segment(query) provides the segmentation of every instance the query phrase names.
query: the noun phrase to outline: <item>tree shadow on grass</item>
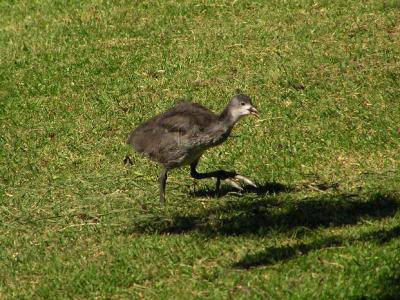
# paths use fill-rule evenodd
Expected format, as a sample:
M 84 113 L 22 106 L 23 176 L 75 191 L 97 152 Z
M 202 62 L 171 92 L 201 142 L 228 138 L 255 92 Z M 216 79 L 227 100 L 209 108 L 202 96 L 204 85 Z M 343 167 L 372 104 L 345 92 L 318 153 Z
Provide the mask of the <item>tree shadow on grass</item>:
M 288 260 L 300 256 L 305 255 L 310 252 L 327 248 L 344 246 L 350 242 L 365 241 L 372 242 L 380 245 L 388 243 L 394 239 L 400 238 L 400 226 L 396 226 L 390 229 L 382 229 L 361 235 L 361 236 L 354 238 L 348 238 L 344 239 L 340 236 L 331 236 L 316 240 L 310 243 L 305 243 L 301 242 L 293 245 L 285 245 L 277 247 L 269 247 L 255 254 L 249 254 L 245 256 L 232 266 L 234 267 L 247 269 L 256 267 L 272 265 L 280 261 Z
M 261 235 L 277 229 L 282 232 L 290 231 L 297 227 L 309 229 L 320 227 L 330 227 L 355 224 L 363 219 L 378 219 L 393 216 L 400 207 L 399 194 L 383 194 L 379 193 L 369 194 L 354 194 L 338 193 L 331 195 L 325 194 L 313 197 L 304 197 L 300 199 L 288 199 L 286 192 L 291 189 L 275 184 L 271 187 L 266 183 L 258 192 L 256 197 L 247 196 L 238 198 L 237 201 L 222 202 L 218 205 L 194 214 L 182 215 L 178 213 L 166 216 L 159 215 L 135 220 L 127 233 L 149 233 L 176 234 L 194 231 L 208 236 L 227 235 L 257 234 Z M 272 190 L 276 190 L 275 194 L 262 196 Z
M 233 265 L 233 267 L 246 269 L 263 266 L 272 265 L 280 261 L 283 261 L 291 259 L 295 257 L 304 255 L 312 251 L 326 248 L 335 247 L 339 247 L 344 243 L 340 237 L 333 236 L 315 241 L 311 243 L 303 243 L 301 242 L 294 245 L 285 245 L 277 247 L 269 247 L 257 253 L 253 254 L 249 254 L 245 256 L 238 262 Z
M 395 239 L 400 239 L 400 224 L 388 229 L 381 229 L 366 233 L 354 238 L 345 238 L 341 236 L 335 236 L 325 237 L 321 239 L 314 240 L 308 243 L 300 242 L 290 245 L 286 245 L 275 247 L 268 247 L 258 253 L 246 255 L 237 262 L 232 265 L 233 268 L 246 269 L 261 267 L 276 264 L 277 262 L 286 261 L 308 254 L 310 252 L 328 248 L 345 246 L 351 243 L 366 241 L 380 245 L 388 243 Z M 374 291 L 376 296 L 371 295 L 368 290 L 365 292 L 361 290 L 359 296 L 353 297 L 355 299 L 368 299 L 373 298 L 389 300 L 400 299 L 400 266 L 398 261 L 392 259 L 386 268 L 380 269 L 379 274 L 376 274 L 377 278 L 376 281 L 369 284 L 374 284 L 378 287 Z M 335 262 L 329 262 L 318 256 L 317 257 L 317 263 L 324 264 L 335 264 Z M 394 246 L 392 251 L 397 251 Z
M 131 232 L 145 232 L 167 234 L 176 234 L 190 232 L 194 232 L 207 237 L 234 235 L 263 235 L 277 232 L 291 234 L 295 229 L 297 238 L 293 243 L 265 248 L 260 252 L 246 254 L 230 266 L 237 269 L 247 269 L 268 266 L 294 259 L 322 249 L 341 247 L 346 247 L 351 243 L 374 243 L 380 246 L 400 238 L 400 225 L 379 229 L 353 237 L 332 234 L 328 236 L 315 236 L 311 239 L 301 238 L 302 234 L 307 235 L 317 228 L 326 228 L 356 224 L 360 222 L 370 221 L 393 217 L 400 208 L 400 196 L 399 192 L 387 193 L 358 193 L 354 194 L 342 193 L 326 194 L 310 197 L 299 196 L 288 193 L 288 189 L 281 189 L 271 194 L 266 187 L 264 191 L 260 191 L 254 196 L 249 194 L 234 201 L 222 202 L 196 213 L 185 215 L 178 213 L 166 217 L 160 216 L 133 224 Z M 380 299 L 399 299 L 399 291 L 400 277 L 397 264 L 389 269 L 380 273 L 377 282 Z M 324 260 L 324 256 L 317 256 L 318 263 L 325 264 L 335 264 L 335 262 Z M 366 299 L 361 292 L 360 299 Z

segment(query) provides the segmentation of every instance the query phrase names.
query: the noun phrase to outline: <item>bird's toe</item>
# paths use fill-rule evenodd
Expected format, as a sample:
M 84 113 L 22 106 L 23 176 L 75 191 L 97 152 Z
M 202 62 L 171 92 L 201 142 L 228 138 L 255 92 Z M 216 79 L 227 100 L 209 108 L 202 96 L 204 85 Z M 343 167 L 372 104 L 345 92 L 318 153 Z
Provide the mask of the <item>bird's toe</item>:
M 243 188 L 236 182 L 232 179 L 230 178 L 228 178 L 224 180 L 224 181 L 236 189 L 240 191 L 243 191 Z
M 244 176 L 240 175 L 236 175 L 235 178 L 236 179 L 245 183 L 255 188 L 257 188 L 257 185 L 252 181 L 248 178 Z

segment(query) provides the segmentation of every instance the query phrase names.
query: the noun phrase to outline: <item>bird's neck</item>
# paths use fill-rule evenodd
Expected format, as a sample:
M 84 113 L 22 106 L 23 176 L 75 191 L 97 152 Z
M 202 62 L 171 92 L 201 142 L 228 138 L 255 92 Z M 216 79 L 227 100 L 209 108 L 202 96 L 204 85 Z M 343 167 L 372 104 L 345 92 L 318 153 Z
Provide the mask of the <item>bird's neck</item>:
M 235 124 L 241 117 L 241 115 L 233 115 L 227 106 L 222 112 L 219 117 L 220 122 L 221 122 L 229 128 L 232 128 Z

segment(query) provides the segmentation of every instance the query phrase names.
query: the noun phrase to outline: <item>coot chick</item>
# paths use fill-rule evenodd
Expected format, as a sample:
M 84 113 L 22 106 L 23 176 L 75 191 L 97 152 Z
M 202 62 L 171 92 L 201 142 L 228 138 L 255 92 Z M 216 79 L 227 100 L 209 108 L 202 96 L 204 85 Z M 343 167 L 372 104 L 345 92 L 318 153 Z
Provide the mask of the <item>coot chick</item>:
M 196 103 L 184 102 L 180 102 L 175 106 L 167 111 L 156 116 L 143 123 L 132 131 L 128 139 L 128 144 L 132 145 L 137 152 L 146 156 L 153 161 L 164 165 L 159 177 L 160 191 L 160 202 L 165 203 L 165 189 L 168 171 L 172 169 L 186 165 L 190 165 L 191 169 L 191 176 L 196 179 L 200 179 L 213 177 L 217 179 L 216 188 L 217 193 L 219 193 L 220 181 L 223 180 L 239 190 L 243 190 L 236 181 L 241 181 L 252 186 L 257 187 L 251 180 L 234 172 L 229 172 L 222 170 L 204 173 L 198 173 L 196 167 L 203 152 L 208 149 L 224 142 L 229 136 L 236 122 L 242 117 L 249 114 L 258 116 L 258 111 L 253 105 L 249 96 L 242 94 L 238 94 L 233 97 L 225 108 L 220 114 L 216 114 L 203 106 Z

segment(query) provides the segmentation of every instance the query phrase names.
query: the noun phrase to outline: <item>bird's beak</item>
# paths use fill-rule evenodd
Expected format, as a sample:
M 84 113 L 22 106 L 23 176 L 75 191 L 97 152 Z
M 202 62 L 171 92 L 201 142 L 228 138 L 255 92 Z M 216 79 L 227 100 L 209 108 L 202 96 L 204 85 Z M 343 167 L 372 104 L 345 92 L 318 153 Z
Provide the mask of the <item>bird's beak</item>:
M 252 115 L 258 118 L 259 116 L 258 110 L 254 107 L 252 106 L 249 110 Z

